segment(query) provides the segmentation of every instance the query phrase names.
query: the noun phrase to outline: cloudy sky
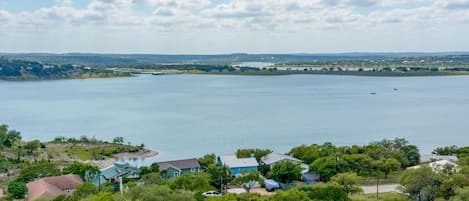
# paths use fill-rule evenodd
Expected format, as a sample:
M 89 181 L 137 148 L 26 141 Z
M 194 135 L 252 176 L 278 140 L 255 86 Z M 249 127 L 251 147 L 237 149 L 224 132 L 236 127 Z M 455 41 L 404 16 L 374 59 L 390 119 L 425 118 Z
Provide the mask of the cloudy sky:
M 234 53 L 242 52 L 251 53 L 312 53 L 414 51 L 469 51 L 469 0 L 0 0 L 0 52 L 71 52 L 195 54 Z

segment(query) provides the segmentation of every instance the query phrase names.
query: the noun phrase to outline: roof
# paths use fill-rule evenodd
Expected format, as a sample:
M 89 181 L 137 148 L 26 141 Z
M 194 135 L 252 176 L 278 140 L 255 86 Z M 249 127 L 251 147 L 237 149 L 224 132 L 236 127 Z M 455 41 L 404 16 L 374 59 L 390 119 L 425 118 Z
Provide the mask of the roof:
M 63 194 L 65 194 L 65 190 L 75 189 L 75 187 L 83 183 L 82 179 L 77 175 L 71 174 L 60 176 L 42 178 L 28 183 L 27 185 L 28 191 L 28 201 L 36 200 L 36 199 L 44 197 L 45 198 L 53 198 Z
M 458 165 L 456 163 L 446 160 L 440 160 L 426 164 L 423 164 L 415 166 L 409 167 L 406 169 L 417 169 L 423 166 L 425 166 L 429 167 L 435 172 L 439 172 L 443 170 L 447 167 L 452 167 L 453 170 L 457 170 L 458 169 Z
M 287 160 L 296 162 L 300 162 L 302 161 L 298 159 L 288 155 L 277 153 L 271 153 L 261 158 L 261 161 L 264 163 L 269 165 L 280 161 Z
M 423 163 L 432 162 L 440 160 L 447 160 L 453 162 L 457 162 L 458 160 L 457 156 L 453 156 L 437 155 L 422 155 L 420 159 L 420 162 Z
M 258 165 L 258 164 L 255 158 L 238 158 L 234 155 L 229 155 L 227 156 L 220 156 L 219 158 L 222 164 L 226 165 L 231 168 L 242 167 L 257 167 Z
M 128 164 L 121 164 L 115 163 L 110 166 L 102 169 L 100 170 L 102 174 L 99 174 L 105 178 L 114 178 L 116 177 L 128 175 L 130 173 L 140 173 L 140 169 L 139 169 Z
M 160 169 L 161 170 L 168 169 L 166 168 L 172 167 L 179 170 L 183 169 L 200 168 L 200 165 L 197 159 L 193 158 L 192 159 L 176 160 L 172 161 L 168 161 L 158 162 Z

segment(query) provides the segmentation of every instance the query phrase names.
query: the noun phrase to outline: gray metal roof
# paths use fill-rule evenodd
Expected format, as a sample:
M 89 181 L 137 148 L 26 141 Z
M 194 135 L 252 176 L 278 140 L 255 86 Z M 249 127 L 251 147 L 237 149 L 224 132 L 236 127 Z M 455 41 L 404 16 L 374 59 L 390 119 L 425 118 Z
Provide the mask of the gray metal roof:
M 226 156 L 220 156 L 219 158 L 221 162 L 231 168 L 242 167 L 257 167 L 258 165 L 258 164 L 255 158 L 238 158 L 234 155 L 230 155 Z
M 294 162 L 300 162 L 302 161 L 298 159 L 288 155 L 277 153 L 271 153 L 261 158 L 261 161 L 266 164 L 270 165 L 277 162 L 286 160 Z
M 192 159 L 176 160 L 172 161 L 168 161 L 158 162 L 158 166 L 159 165 L 161 170 L 168 169 L 166 168 L 172 167 L 180 170 L 183 169 L 200 168 L 200 165 L 197 159 L 194 158 Z

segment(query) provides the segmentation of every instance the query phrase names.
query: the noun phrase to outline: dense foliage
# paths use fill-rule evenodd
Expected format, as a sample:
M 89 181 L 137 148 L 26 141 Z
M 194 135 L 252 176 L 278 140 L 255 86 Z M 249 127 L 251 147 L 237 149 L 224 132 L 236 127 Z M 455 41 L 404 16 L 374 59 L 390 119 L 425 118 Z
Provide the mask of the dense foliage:
M 0 58 L 0 79 L 12 79 L 16 80 L 31 79 L 54 79 L 77 78 L 107 77 L 125 76 L 129 75 L 121 73 L 116 73 L 112 71 L 100 69 L 92 69 L 88 67 L 79 66 L 67 64 L 55 65 L 45 65 L 38 62 L 32 61 L 17 60 Z

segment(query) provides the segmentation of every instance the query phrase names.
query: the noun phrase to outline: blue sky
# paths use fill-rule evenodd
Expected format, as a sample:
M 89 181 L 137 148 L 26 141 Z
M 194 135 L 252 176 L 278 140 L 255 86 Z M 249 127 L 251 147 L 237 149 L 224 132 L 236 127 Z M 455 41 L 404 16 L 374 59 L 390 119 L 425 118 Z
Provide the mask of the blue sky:
M 431 52 L 438 51 L 469 51 L 469 0 L 264 0 L 260 1 L 244 0 L 0 0 L 0 52 L 72 52 L 201 54 L 244 52 L 251 53 L 301 53 L 350 52 L 384 52 L 417 51 Z

